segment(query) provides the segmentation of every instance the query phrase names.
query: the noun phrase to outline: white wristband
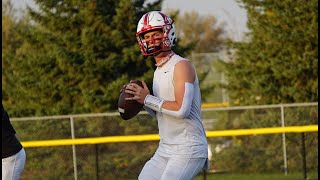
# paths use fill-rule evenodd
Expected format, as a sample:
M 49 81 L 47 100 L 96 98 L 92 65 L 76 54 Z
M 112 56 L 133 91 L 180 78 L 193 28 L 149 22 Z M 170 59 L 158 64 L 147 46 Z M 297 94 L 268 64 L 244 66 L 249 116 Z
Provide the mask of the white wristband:
M 164 103 L 164 100 L 160 98 L 150 95 L 147 95 L 144 101 L 144 105 L 149 108 L 158 112 L 161 112 L 161 108 L 163 103 Z

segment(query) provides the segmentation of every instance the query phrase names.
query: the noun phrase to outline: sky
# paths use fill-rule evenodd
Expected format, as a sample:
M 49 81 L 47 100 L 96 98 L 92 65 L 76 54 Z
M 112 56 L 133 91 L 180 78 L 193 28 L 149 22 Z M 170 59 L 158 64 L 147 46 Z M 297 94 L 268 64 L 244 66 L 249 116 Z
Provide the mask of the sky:
M 166 12 L 173 10 L 179 10 L 182 15 L 186 12 L 196 11 L 201 15 L 212 15 L 216 17 L 219 24 L 224 22 L 226 31 L 228 36 L 236 40 L 241 40 L 243 37 L 243 33 L 248 31 L 246 25 L 247 18 L 245 9 L 241 8 L 237 0 L 163 0 L 162 11 Z M 14 6 L 18 9 L 24 8 L 28 3 L 31 7 L 36 5 L 32 0 L 11 0 Z M 151 2 L 154 0 L 150 0 Z
M 240 41 L 243 37 L 243 33 L 248 31 L 246 26 L 247 18 L 245 9 L 241 8 L 239 3 L 235 0 L 164 0 L 162 8 L 162 11 L 179 10 L 181 14 L 188 12 L 195 11 L 202 15 L 212 15 L 216 17 L 219 23 L 225 23 L 225 28 L 229 36 L 230 37 Z

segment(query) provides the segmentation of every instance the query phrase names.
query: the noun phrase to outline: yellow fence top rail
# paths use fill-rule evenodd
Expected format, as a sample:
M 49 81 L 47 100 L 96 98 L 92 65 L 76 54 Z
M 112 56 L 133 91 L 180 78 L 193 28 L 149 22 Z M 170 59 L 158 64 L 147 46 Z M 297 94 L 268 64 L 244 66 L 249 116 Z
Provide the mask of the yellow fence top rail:
M 145 134 L 147 135 L 142 135 L 120 136 L 113 136 L 101 137 L 87 138 L 67 139 L 45 140 L 33 141 L 29 141 L 21 142 L 25 148 L 34 147 L 62 146 L 71 145 L 97 144 L 104 143 L 118 143 L 131 142 L 152 141 L 156 141 L 160 140 L 159 134 Z M 263 128 L 249 129 L 223 130 L 209 131 L 206 132 L 207 137 L 211 137 L 234 136 L 253 135 L 266 134 L 289 133 L 317 132 L 318 130 L 318 125 L 308 125 L 306 126 L 300 126 L 278 127 Z
M 227 107 L 231 105 L 227 102 L 222 102 L 224 103 L 205 103 L 201 104 L 201 107 L 204 108 L 208 108 L 223 107 Z

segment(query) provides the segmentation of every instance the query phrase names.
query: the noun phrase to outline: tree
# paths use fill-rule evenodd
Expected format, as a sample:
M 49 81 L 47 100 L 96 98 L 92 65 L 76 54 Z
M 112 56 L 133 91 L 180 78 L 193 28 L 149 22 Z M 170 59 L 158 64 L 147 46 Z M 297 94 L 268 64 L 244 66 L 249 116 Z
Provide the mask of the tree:
M 305 102 L 312 102 L 318 100 L 318 0 L 312 0 L 308 1 L 298 0 L 294 1 L 288 0 L 279 1 L 275 0 L 266 0 L 262 1 L 254 0 L 241 0 L 243 7 L 248 11 L 248 27 L 250 31 L 247 35 L 247 40 L 243 42 L 231 42 L 230 47 L 233 51 L 232 60 L 226 64 L 226 68 L 228 83 L 226 87 L 232 100 L 241 104 L 269 104 L 282 103 Z
M 224 84 L 233 103 L 237 102 L 241 105 L 270 104 L 318 101 L 318 87 L 317 83 L 318 79 L 318 4 L 316 0 L 305 1 L 299 0 L 294 1 L 286 0 L 282 1 L 270 0 L 242 0 L 243 6 L 248 11 L 248 27 L 250 31 L 247 35 L 246 40 L 242 42 L 230 42 L 230 52 L 231 60 L 227 62 L 223 63 L 227 77 L 228 84 Z M 281 137 L 280 135 L 257 137 L 252 138 L 247 136 L 241 137 L 227 138 L 231 141 L 230 148 L 224 150 L 216 161 L 224 168 L 229 168 L 236 172 L 275 172 L 274 167 L 282 168 L 282 156 L 277 150 L 281 145 L 280 141 Z M 224 129 L 244 129 L 262 127 L 282 126 L 279 124 L 280 114 L 274 110 L 268 110 L 259 109 L 245 111 L 229 112 L 223 117 L 218 117 L 219 121 L 216 125 Z M 290 119 L 290 122 L 286 122 L 286 125 L 293 125 L 310 124 L 309 114 L 317 111 L 309 106 L 307 110 L 303 108 L 290 108 L 285 111 L 286 119 Z M 287 146 L 291 145 L 287 152 L 293 156 L 299 152 L 299 142 L 301 141 L 297 135 L 287 136 Z M 300 168 L 300 161 L 290 160 L 288 168 L 293 172 Z M 307 145 L 318 143 L 312 139 L 317 139 L 316 135 L 310 134 Z M 310 157 L 316 157 L 317 152 L 310 151 Z M 317 162 L 310 159 L 311 164 L 317 164 Z M 229 157 L 236 157 L 236 160 Z M 264 152 L 265 156 L 261 156 Z
M 6 75 L 3 70 L 6 65 L 7 67 L 7 64 L 3 57 L 6 52 L 3 51 L 5 50 L 9 50 L 12 43 L 9 42 L 12 40 L 11 35 L 12 29 L 15 29 L 12 27 L 14 23 L 13 14 L 13 8 L 11 3 L 9 2 L 11 1 L 5 1 L 1 3 L 4 8 L 2 8 L 2 54 L 2 79 L 6 80 Z M 2 95 L 4 95 L 3 92 Z
M 178 38 L 178 42 L 185 47 L 189 47 L 193 51 L 186 51 L 188 52 L 192 52 L 192 54 L 185 54 L 188 58 L 195 66 L 197 70 L 201 91 L 202 97 L 203 102 L 212 102 L 213 96 L 215 96 L 216 91 L 217 83 L 212 79 L 216 78 L 217 73 L 215 73 L 216 69 L 215 63 L 214 63 L 217 58 L 217 54 L 224 50 L 225 42 L 225 32 L 223 24 L 218 24 L 216 19 L 213 15 L 205 16 L 201 15 L 194 11 L 180 15 L 179 16 L 179 11 L 175 13 L 175 23 L 177 30 Z
M 2 100 L 4 103 L 6 108 L 8 108 L 7 105 L 16 103 L 15 100 L 11 98 L 13 94 L 17 94 L 18 89 L 15 84 L 16 80 L 15 75 L 17 69 L 15 66 L 15 60 L 14 62 L 16 50 L 20 47 L 22 43 L 22 39 L 17 35 L 17 29 L 27 29 L 26 25 L 23 21 L 18 19 L 15 15 L 16 12 L 9 0 L 2 1 L 2 61 Z M 22 99 L 19 96 L 18 99 Z
M 189 13 L 185 13 L 181 16 L 177 16 L 175 23 L 178 28 L 178 39 L 182 45 L 194 45 L 193 53 L 208 53 L 217 52 L 221 50 L 224 44 L 224 32 L 223 25 L 219 25 L 215 16 L 210 15 L 206 16 L 202 16 L 198 13 L 194 11 Z
M 11 61 L 12 69 L 3 69 L 12 79 L 7 84 L 12 84 L 11 88 L 6 90 L 8 98 L 5 103 L 9 106 L 15 107 L 12 113 L 17 116 L 65 114 L 73 113 L 100 112 L 108 110 L 115 110 L 120 87 L 131 79 L 144 79 L 148 82 L 152 65 L 151 61 L 146 61 L 141 54 L 135 38 L 136 24 L 142 14 L 153 9 L 160 9 L 161 1 L 157 1 L 145 5 L 145 1 L 140 0 L 134 1 L 103 1 L 99 0 L 93 1 L 64 1 L 36 0 L 39 10 L 28 9 L 31 21 L 28 27 L 17 29 L 17 37 L 21 39 L 21 44 L 13 50 Z

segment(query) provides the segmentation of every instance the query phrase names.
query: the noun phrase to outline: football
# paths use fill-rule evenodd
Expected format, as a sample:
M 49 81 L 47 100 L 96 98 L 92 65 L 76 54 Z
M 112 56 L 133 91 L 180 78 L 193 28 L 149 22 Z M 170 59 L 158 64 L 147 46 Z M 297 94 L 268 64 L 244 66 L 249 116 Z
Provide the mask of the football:
M 143 104 L 140 103 L 135 100 L 125 100 L 125 98 L 130 97 L 134 96 L 133 95 L 128 93 L 125 93 L 124 89 L 122 89 L 118 101 L 118 108 L 121 118 L 125 120 L 128 120 L 135 116 L 140 112 L 143 107 Z M 142 87 L 143 87 L 142 82 L 139 80 L 134 80 L 133 83 L 135 83 Z

